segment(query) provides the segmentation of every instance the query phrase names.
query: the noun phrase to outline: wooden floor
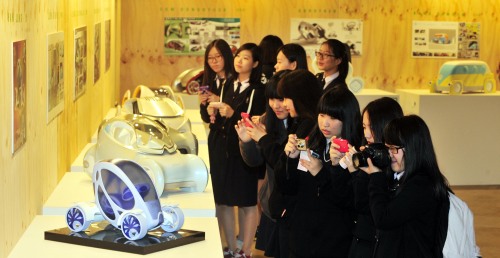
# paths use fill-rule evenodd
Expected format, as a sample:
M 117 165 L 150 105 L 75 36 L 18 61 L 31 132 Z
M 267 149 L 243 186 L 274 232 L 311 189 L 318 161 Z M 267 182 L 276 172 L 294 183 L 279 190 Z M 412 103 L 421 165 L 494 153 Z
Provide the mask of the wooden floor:
M 477 187 L 469 186 L 463 186 L 461 187 L 452 187 L 456 195 L 468 204 L 469 207 L 474 214 L 474 220 L 476 237 L 476 241 L 481 251 L 482 257 L 487 258 L 500 257 L 500 186 L 481 186 Z M 253 258 L 264 258 L 263 252 L 259 250 L 253 250 Z

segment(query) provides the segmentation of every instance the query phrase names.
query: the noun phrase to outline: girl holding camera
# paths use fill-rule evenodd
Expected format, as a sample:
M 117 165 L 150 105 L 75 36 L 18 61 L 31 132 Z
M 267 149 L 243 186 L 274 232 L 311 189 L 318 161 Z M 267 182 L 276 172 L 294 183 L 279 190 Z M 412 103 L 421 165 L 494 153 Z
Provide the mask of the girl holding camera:
M 277 184 L 280 190 L 296 199 L 294 209 L 286 209 L 290 217 L 289 221 L 291 257 L 347 257 L 352 237 L 353 218 L 352 189 L 350 185 L 350 173 L 338 165 L 338 161 L 333 164 L 328 151 L 339 145 L 329 146 L 332 139 L 341 138 L 349 141 L 352 145 L 360 146 L 362 135 L 361 117 L 357 98 L 346 88 L 333 88 L 324 93 L 317 106 L 318 115 L 315 127 L 309 135 L 308 149 L 302 152 L 297 149 L 297 136 L 289 135 L 288 142 L 285 147 L 285 154 L 276 167 Z
M 399 181 L 399 185 L 396 189 L 390 188 L 385 174 L 368 159 L 368 167 L 362 168 L 369 176 L 369 205 L 376 229 L 376 243 L 374 249 L 374 257 L 442 257 L 442 247 L 439 239 L 441 226 L 447 219 L 449 204 L 448 195 L 449 187 L 446 179 L 441 172 L 438 166 L 429 130 L 426 124 L 419 116 L 411 115 L 392 120 L 385 128 L 383 136 L 391 158 L 390 168 L 394 175 Z
M 353 239 L 351 244 L 351 248 L 349 252 L 349 258 L 357 258 L 372 257 L 376 239 L 375 232 L 376 232 L 368 202 L 368 187 L 369 177 L 367 173 L 362 170 L 352 167 L 352 154 L 356 152 L 352 147 L 343 160 L 347 164 L 352 177 L 352 184 L 354 192 L 355 221 L 356 221 L 353 232 Z M 384 127 L 392 120 L 403 116 L 403 112 L 401 107 L 397 101 L 388 97 L 384 97 L 370 102 L 362 111 L 362 120 L 364 136 L 363 145 L 377 143 L 384 143 L 383 132 Z M 340 156 L 340 153 L 333 151 L 331 153 L 336 156 Z M 393 182 L 392 178 L 388 178 L 389 182 Z M 388 176 L 393 177 L 392 173 Z

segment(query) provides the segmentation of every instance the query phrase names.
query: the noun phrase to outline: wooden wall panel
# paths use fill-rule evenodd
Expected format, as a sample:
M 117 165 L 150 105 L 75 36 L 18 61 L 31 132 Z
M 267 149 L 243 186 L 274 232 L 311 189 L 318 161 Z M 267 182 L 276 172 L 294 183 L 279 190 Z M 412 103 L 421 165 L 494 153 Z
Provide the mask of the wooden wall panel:
M 0 33 L 3 37 L 0 41 L 1 56 L 4 61 L 0 65 L 1 92 L 0 97 L 0 122 L 2 126 L 0 133 L 0 221 L 0 257 L 6 257 L 34 216 L 41 213 L 42 207 L 63 174 L 68 171 L 72 162 L 89 140 L 104 116 L 117 99 L 119 90 L 116 73 L 116 66 L 113 61 L 109 70 L 104 72 L 104 41 L 101 42 L 101 76 L 97 83 L 93 83 L 94 24 L 110 19 L 112 24 L 112 45 L 116 42 L 115 31 L 113 27 L 116 23 L 115 0 L 73 1 L 58 0 L 24 1 L 0 1 Z M 13 156 L 11 152 L 12 139 L 11 132 L 12 110 L 12 41 L 26 39 L 27 67 L 26 98 L 27 141 Z M 64 93 L 65 104 L 64 111 L 47 125 L 47 34 L 63 30 L 65 34 Z M 74 40 L 73 28 L 88 25 L 88 34 L 87 91 L 77 101 L 73 101 L 73 44 Z M 112 61 L 116 56 L 113 52 L 116 48 L 112 47 L 111 55 Z M 104 40 L 104 26 L 100 37 Z
M 362 1 L 338 0 L 334 1 L 324 0 L 306 1 L 302 0 L 252 1 L 207 0 L 202 2 L 190 2 L 163 0 L 152 0 L 144 2 L 122 0 L 121 18 L 123 23 L 121 52 L 120 57 L 122 71 L 120 75 L 121 94 L 128 89 L 133 89 L 140 84 L 156 87 L 165 84 L 170 84 L 178 74 L 187 69 L 203 66 L 203 58 L 193 56 L 181 57 L 163 56 L 163 17 L 236 17 L 241 19 L 241 42 L 259 42 L 266 34 L 273 34 L 281 37 L 286 42 L 290 42 L 290 18 L 337 18 L 362 19 L 364 28 L 363 41 L 363 56 L 353 58 L 354 75 L 362 77 L 365 81 L 365 87 L 393 91 L 397 88 L 427 88 L 429 80 L 434 80 L 442 63 L 452 59 L 419 59 L 411 57 L 411 30 L 413 21 L 460 21 L 481 23 L 481 59 L 488 63 L 492 71 L 496 70 L 500 62 L 500 53 L 498 32 L 500 28 L 499 17 L 500 0 L 479 1 L 467 0 L 440 1 L 428 0 L 415 0 L 409 1 L 387 0 Z

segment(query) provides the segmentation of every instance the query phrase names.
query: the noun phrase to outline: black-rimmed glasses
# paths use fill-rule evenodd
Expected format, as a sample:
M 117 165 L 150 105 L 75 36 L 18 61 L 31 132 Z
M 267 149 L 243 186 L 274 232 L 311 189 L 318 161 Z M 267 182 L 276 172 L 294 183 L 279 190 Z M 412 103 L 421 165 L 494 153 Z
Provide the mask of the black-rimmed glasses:
M 217 55 L 215 56 L 208 56 L 208 62 L 212 62 L 216 61 L 217 62 L 221 61 L 222 56 L 221 55 Z
M 315 55 L 317 58 L 324 59 L 328 57 L 333 58 L 335 58 L 335 56 L 331 54 L 319 52 L 320 51 L 315 51 Z
M 404 149 L 404 146 L 386 146 L 391 154 L 398 154 L 398 153 L 400 149 Z

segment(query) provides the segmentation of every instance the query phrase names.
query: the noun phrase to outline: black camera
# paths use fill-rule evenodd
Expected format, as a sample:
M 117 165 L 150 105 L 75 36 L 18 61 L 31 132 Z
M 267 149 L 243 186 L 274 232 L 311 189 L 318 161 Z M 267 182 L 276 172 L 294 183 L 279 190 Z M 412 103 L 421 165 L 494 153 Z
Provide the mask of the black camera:
M 368 167 L 367 159 L 370 158 L 374 166 L 379 167 L 377 168 L 383 169 L 391 164 L 391 159 L 389 154 L 388 149 L 383 143 L 373 143 L 365 146 L 365 148 L 360 152 L 353 154 L 352 159 L 354 167 L 357 169 L 360 167 Z

